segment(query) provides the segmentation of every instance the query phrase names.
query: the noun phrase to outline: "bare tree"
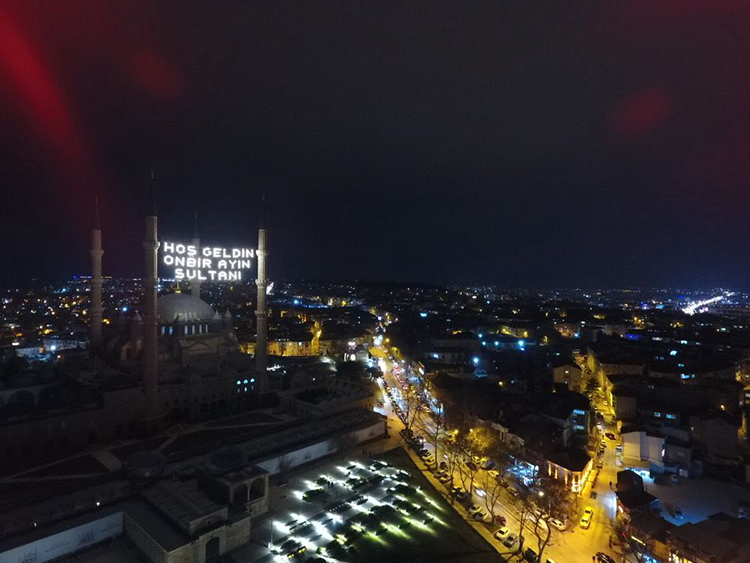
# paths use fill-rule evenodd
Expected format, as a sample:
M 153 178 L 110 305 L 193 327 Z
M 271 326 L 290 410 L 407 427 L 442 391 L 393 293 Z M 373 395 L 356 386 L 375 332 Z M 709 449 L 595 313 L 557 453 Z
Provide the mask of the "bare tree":
M 546 474 L 541 469 L 545 461 L 539 459 L 534 459 L 530 463 L 534 464 L 535 469 L 533 473 L 527 477 L 523 486 L 519 487 L 515 501 L 520 517 L 519 537 L 526 539 L 524 528 L 530 532 L 536 545 L 539 561 L 543 560 L 544 551 L 552 543 L 554 527 L 549 523 L 553 519 L 561 520 L 572 497 L 572 493 L 565 483 Z M 522 541 L 520 549 L 523 549 Z
M 537 496 L 536 501 L 536 508 L 532 516 L 534 523 L 534 534 L 537 539 L 537 543 L 539 559 L 543 560 L 543 553 L 552 540 L 554 527 L 550 524 L 552 519 L 562 520 L 562 515 L 565 511 L 565 507 L 569 503 L 572 493 L 566 484 L 560 480 L 546 476 L 537 479 L 534 488 Z
M 399 391 L 403 399 L 401 405 L 403 416 L 403 423 L 408 430 L 413 430 L 414 425 L 419 416 L 422 409 L 422 400 L 419 395 L 417 390 L 414 385 L 408 384 L 407 388 Z
M 485 489 L 486 495 L 484 498 L 484 503 L 494 522 L 496 517 L 496 508 L 502 497 L 504 497 L 504 490 L 507 485 L 507 481 L 503 485 L 503 477 L 507 472 L 511 464 L 511 459 L 507 447 L 495 438 L 493 447 L 488 456 L 494 461 L 493 469 L 499 474 L 495 479 L 488 475 Z
M 445 438 L 447 429 L 446 421 L 444 412 L 437 413 L 431 410 L 425 411 L 418 411 L 420 415 L 416 417 L 415 426 L 422 431 L 427 442 L 434 447 L 435 465 L 439 464 L 440 459 L 441 439 Z
M 512 496 L 511 501 L 518 514 L 519 526 L 518 536 L 519 538 L 519 551 L 523 551 L 523 546 L 525 539 L 524 531 L 530 516 L 533 512 L 535 505 L 532 491 L 524 487 L 519 487 L 517 490 L 517 494 Z
M 499 480 L 488 477 L 487 483 L 484 488 L 485 493 L 484 500 L 485 506 L 493 521 L 494 522 L 497 516 L 496 511 L 497 506 L 503 494 L 504 489 Z

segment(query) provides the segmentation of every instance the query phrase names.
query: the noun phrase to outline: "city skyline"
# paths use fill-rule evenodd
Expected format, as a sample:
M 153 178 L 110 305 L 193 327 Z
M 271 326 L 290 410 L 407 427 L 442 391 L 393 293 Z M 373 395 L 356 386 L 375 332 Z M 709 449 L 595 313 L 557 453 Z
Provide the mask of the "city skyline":
M 231 2 L 127 0 L 0 0 L 0 506 L 0 563 L 71 561 L 85 563 L 749 563 L 750 553 L 750 169 L 750 6 L 713 0 L 651 1 L 647 3 L 471 2 Z

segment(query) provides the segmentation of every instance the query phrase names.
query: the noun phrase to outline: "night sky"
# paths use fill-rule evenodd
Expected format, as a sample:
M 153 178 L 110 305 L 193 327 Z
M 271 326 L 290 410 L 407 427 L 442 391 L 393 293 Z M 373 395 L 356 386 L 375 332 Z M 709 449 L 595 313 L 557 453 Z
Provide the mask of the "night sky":
M 150 169 L 155 169 L 161 237 L 188 240 L 197 208 L 203 242 L 255 246 L 261 192 L 269 197 L 270 278 L 351 279 L 532 286 L 750 286 L 750 4 L 732 0 L 645 2 L 325 2 L 55 1 L 0 2 L 0 190 L 1 282 L 88 273 L 88 236 L 95 196 L 101 200 L 105 275 L 142 275 L 142 216 L 148 200 Z

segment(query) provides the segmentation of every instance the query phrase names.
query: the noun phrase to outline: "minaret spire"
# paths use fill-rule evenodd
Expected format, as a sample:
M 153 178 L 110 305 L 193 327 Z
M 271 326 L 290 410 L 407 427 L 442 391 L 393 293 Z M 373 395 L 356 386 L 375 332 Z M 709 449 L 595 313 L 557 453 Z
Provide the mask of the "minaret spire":
M 154 173 L 152 169 L 151 174 L 150 202 L 145 221 L 145 230 L 143 244 L 145 255 L 144 301 L 143 314 L 143 346 L 144 350 L 143 373 L 143 378 L 147 401 L 147 419 L 153 420 L 159 416 L 159 405 L 157 396 L 158 386 L 157 325 L 157 287 L 158 283 L 157 264 L 157 254 L 159 246 L 157 231 L 158 224 L 156 206 Z
M 103 255 L 99 211 L 98 198 L 95 198 L 95 205 L 94 224 L 92 230 L 90 256 L 91 254 L 91 276 L 90 345 L 90 351 L 92 355 L 96 355 L 100 350 L 102 342 L 102 318 L 103 314 L 102 297 L 102 257 Z
M 267 328 L 268 316 L 266 304 L 266 289 L 267 285 L 266 274 L 266 265 L 265 261 L 267 256 L 265 218 L 265 192 L 263 192 L 261 206 L 261 217 L 258 234 L 257 261 L 257 307 L 256 311 L 257 327 L 257 332 L 255 356 L 256 370 L 259 374 L 260 390 L 266 391 L 267 353 Z
M 194 215 L 194 229 L 192 243 L 195 247 L 199 258 L 200 256 L 200 240 L 198 226 L 198 214 L 196 209 Z M 190 281 L 191 293 L 194 297 L 200 298 L 201 285 L 201 281 L 197 274 L 194 279 Z

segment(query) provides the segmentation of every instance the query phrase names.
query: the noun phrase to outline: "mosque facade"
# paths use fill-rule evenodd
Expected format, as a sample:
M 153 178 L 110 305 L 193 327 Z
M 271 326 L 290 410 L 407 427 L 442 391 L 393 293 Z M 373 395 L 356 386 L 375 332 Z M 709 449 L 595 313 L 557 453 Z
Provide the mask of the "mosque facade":
M 91 236 L 90 341 L 88 358 L 73 358 L 58 367 L 58 378 L 43 385 L 43 393 L 36 381 L 27 388 L 21 388 L 5 393 L 17 398 L 23 395 L 23 408 L 0 424 L 0 453 L 20 466 L 79 450 L 96 443 L 122 439 L 178 422 L 189 423 L 230 414 L 256 399 L 265 386 L 266 354 L 249 355 L 240 351 L 231 313 L 214 309 L 200 297 L 200 281 L 191 281 L 190 292 L 157 295 L 158 218 L 153 205 L 146 217 L 143 243 L 145 264 L 144 293 L 140 311 L 122 312 L 112 325 L 103 326 L 102 289 L 102 233 L 97 211 Z M 259 231 L 259 293 L 264 293 L 256 312 L 259 323 L 258 347 L 266 341 L 267 317 L 265 302 L 265 228 Z M 56 409 L 42 409 L 44 394 L 53 392 L 62 397 Z M 199 247 L 200 241 L 196 229 L 192 242 Z

